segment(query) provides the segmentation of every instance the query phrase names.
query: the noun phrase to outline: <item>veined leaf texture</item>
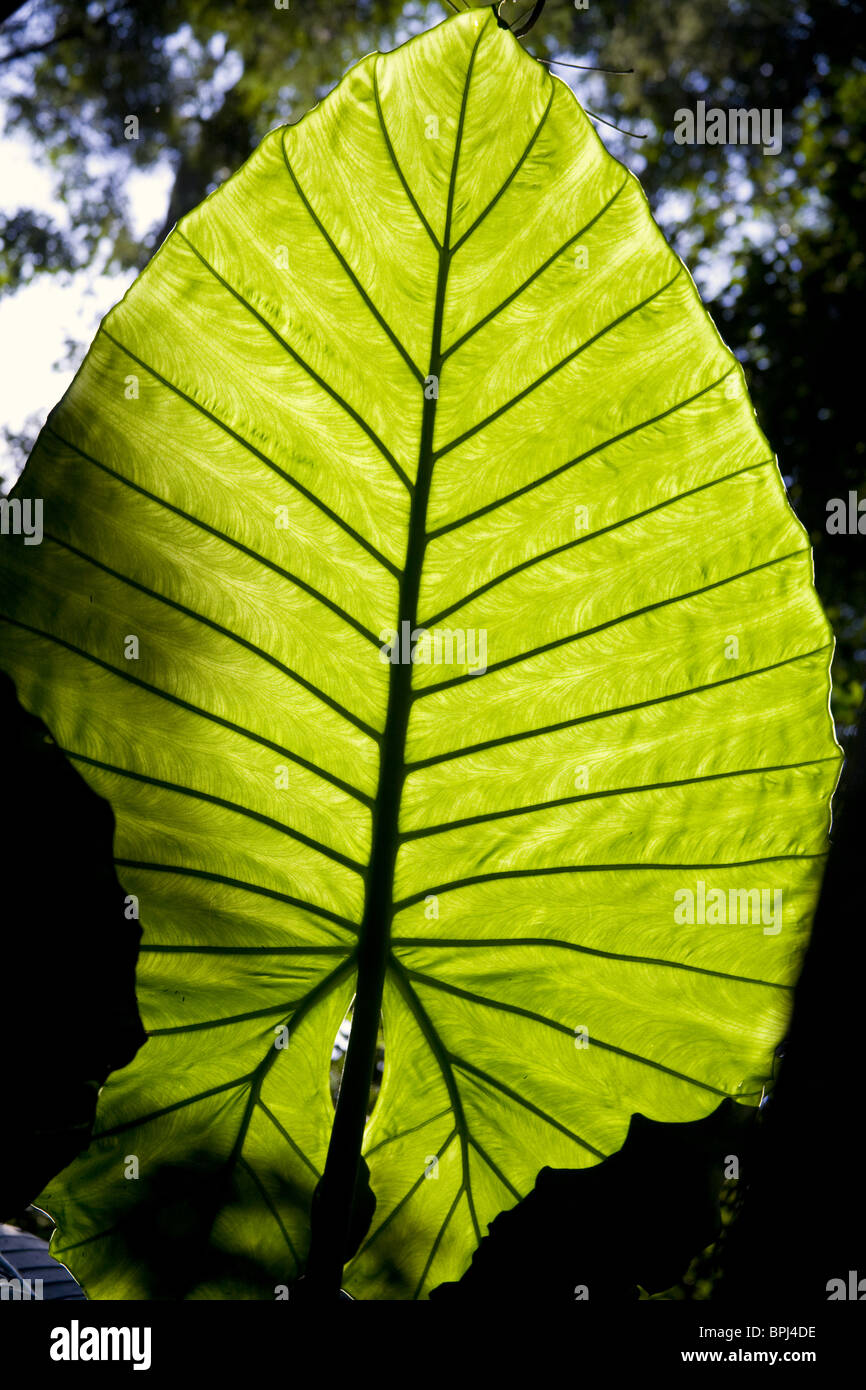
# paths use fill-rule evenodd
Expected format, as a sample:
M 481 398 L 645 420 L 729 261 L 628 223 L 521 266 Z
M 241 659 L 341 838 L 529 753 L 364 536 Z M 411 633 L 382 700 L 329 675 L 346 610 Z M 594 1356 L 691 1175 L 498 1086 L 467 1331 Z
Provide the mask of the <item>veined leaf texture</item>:
M 748 399 L 742 373 L 652 218 L 639 182 L 606 152 L 576 99 L 483 10 L 458 16 L 388 54 L 365 57 L 299 125 L 272 131 L 240 171 L 179 224 L 101 328 L 77 377 L 42 432 L 14 496 L 44 499 L 43 544 L 4 546 L 2 664 L 82 774 L 114 807 L 119 879 L 140 904 L 139 1004 L 150 1040 L 102 1090 L 94 1142 L 42 1195 L 59 1228 L 52 1249 L 94 1298 L 268 1298 L 305 1268 L 311 1194 L 323 1169 L 334 1115 L 328 1081 L 332 1042 L 356 990 L 359 957 L 382 985 L 386 1073 L 363 1143 L 377 1205 L 372 1227 L 343 1277 L 353 1297 L 412 1299 L 461 1274 L 492 1217 L 530 1191 L 541 1166 L 582 1168 L 618 1150 L 634 1111 L 666 1122 L 701 1118 L 729 1095 L 757 1105 L 785 1027 L 820 883 L 839 756 L 828 708 L 831 633 L 814 591 L 810 548 Z M 178 1290 L 164 1267 L 182 1246 L 190 1279 Z

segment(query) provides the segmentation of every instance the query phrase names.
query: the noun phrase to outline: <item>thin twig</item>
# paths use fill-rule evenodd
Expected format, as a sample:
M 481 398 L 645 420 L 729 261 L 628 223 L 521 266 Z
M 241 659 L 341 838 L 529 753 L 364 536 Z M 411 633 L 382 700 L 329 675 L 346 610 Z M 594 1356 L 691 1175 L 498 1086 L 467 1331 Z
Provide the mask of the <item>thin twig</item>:
M 618 126 L 614 123 L 592 112 L 588 108 L 584 108 L 590 117 L 603 123 L 618 131 L 620 133 L 631 138 L 642 139 L 647 138 L 647 133 L 641 134 L 636 132 L 632 132 Z
M 621 70 L 611 69 L 589 65 L 584 65 L 557 60 L 548 60 L 536 57 L 536 61 L 546 65 L 554 65 L 615 75 L 628 75 L 634 73 L 634 69 Z
M 503 19 L 500 12 L 502 1 L 498 4 L 495 11 L 499 25 L 508 29 L 515 38 L 520 38 L 529 33 L 540 16 L 544 8 L 545 0 L 537 0 L 531 11 L 525 11 L 516 19 L 514 27 Z M 527 23 L 521 27 L 517 27 L 528 14 L 529 18 Z

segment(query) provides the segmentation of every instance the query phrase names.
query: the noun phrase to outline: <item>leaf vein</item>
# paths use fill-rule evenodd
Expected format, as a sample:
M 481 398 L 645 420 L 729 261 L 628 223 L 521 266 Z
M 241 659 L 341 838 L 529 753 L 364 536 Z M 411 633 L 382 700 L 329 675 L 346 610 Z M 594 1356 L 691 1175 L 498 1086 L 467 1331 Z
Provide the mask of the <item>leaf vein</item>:
M 413 691 L 413 699 L 420 699 L 432 694 L 470 681 L 477 682 L 486 676 L 514 665 L 518 665 L 563 646 L 632 620 L 649 612 L 681 603 L 793 558 L 794 556 L 811 554 L 810 547 L 803 547 L 798 550 L 787 552 L 691 590 L 650 603 L 576 633 L 553 639 L 534 648 L 490 664 L 480 673 L 467 672 Z
M 438 896 L 461 888 L 483 883 L 515 878 L 534 877 L 574 873 L 592 872 L 683 871 L 690 871 L 694 869 L 720 869 L 749 866 L 764 863 L 825 858 L 827 851 L 817 853 L 800 853 L 769 855 L 746 860 L 696 863 L 636 862 L 618 862 L 599 864 L 562 865 L 510 870 L 500 870 L 465 877 L 426 888 L 418 893 L 412 894 L 393 904 L 395 914 L 422 901 L 430 894 Z
M 607 211 L 626 186 L 629 178 L 626 178 L 603 207 L 577 232 L 573 234 L 561 245 L 524 281 L 497 306 L 477 322 L 443 353 L 443 361 L 457 350 L 472 336 L 506 308 L 514 299 L 519 297 L 565 250 L 588 231 Z
M 372 85 L 377 115 L 388 155 L 408 199 L 438 253 L 442 248 L 410 187 L 397 158 L 388 132 L 381 103 L 378 81 L 378 60 L 380 55 L 376 54 L 374 59 Z
M 434 457 L 438 460 L 482 431 L 508 411 L 525 399 L 607 334 L 645 307 L 676 282 L 682 271 L 682 265 L 671 279 L 655 290 L 644 299 L 631 307 L 571 351 L 567 355 L 544 372 L 535 380 L 480 421 L 449 442 L 436 452 Z
M 682 400 L 655 416 L 648 418 L 605 440 L 572 459 L 500 498 L 495 499 L 474 511 L 441 526 L 428 533 L 428 540 L 432 540 L 459 528 L 539 487 L 590 457 L 684 408 L 720 385 L 736 368 L 736 363 L 719 378 L 689 397 Z
M 233 800 L 125 768 L 64 748 L 60 748 L 68 757 L 123 777 L 222 807 L 274 829 L 356 873 L 363 874 L 367 867 L 359 861 L 269 816 L 241 805 Z
M 220 274 L 183 232 L 175 228 L 176 233 L 210 273 L 241 305 L 247 309 L 310 379 L 342 409 L 368 438 L 411 494 L 412 484 L 397 460 L 368 422 L 308 363 L 297 352 L 253 305 Z M 108 333 L 106 334 L 124 351 L 140 363 L 143 368 L 162 380 L 149 364 L 136 358 L 125 345 Z
M 531 137 L 514 167 L 492 199 L 469 227 L 458 239 L 451 249 L 452 256 L 456 254 L 463 245 L 500 201 L 527 160 L 544 127 L 551 109 L 555 90 L 552 81 L 550 81 L 550 92 L 544 112 Z
M 376 743 L 380 741 L 382 735 L 376 729 L 277 658 L 222 624 L 118 571 L 75 546 L 46 531 L 45 538 L 73 554 L 122 583 L 206 626 L 246 649 L 266 663 L 272 666 L 319 700 Z
M 123 858 L 116 858 L 114 862 L 119 867 L 180 875 L 223 884 L 249 893 L 267 897 L 310 912 L 357 934 L 358 924 L 346 917 L 307 901 L 279 891 L 213 872 L 178 864 L 169 864 Z
M 380 644 L 375 634 L 349 613 L 308 583 L 268 558 L 225 533 L 162 498 L 107 466 L 59 434 L 51 425 L 47 424 L 45 428 L 67 447 L 72 449 L 87 461 L 117 481 L 185 521 L 231 546 L 285 579 L 327 607 L 368 641 L 379 648 Z
M 619 529 L 678 502 L 719 485 L 743 474 L 771 465 L 775 460 L 769 459 L 746 466 L 653 504 L 639 512 L 577 537 L 536 555 L 531 556 L 477 587 L 451 605 L 421 622 L 420 626 L 429 629 L 489 591 L 527 569 L 608 533 Z
M 621 714 L 684 698 L 748 679 L 820 654 L 828 649 L 829 643 L 818 648 L 783 659 L 768 665 L 666 695 L 584 715 L 537 728 L 501 736 L 406 764 L 407 771 L 411 772 L 443 762 L 532 738 L 541 737 L 586 723 L 615 717 Z
M 63 647 L 78 656 L 102 668 L 121 679 L 203 718 L 281 754 L 352 797 L 368 807 L 372 804 L 369 796 L 299 755 L 260 735 L 255 734 L 241 726 L 192 704 L 181 697 L 171 694 L 59 637 L 7 616 L 2 620 Z
M 284 129 L 282 140 L 282 150 L 285 164 L 298 195 L 312 220 L 369 310 L 388 337 L 420 385 L 424 384 L 424 377 L 406 349 L 377 307 L 344 257 L 303 191 L 288 158 L 286 147 L 286 130 Z
M 778 764 L 730 770 L 650 783 L 590 791 L 546 801 L 481 813 L 430 826 L 421 827 L 400 833 L 400 842 L 404 843 L 491 821 L 532 814 L 586 801 L 617 797 L 750 775 L 787 770 L 792 770 L 836 760 L 830 756 L 804 760 L 791 764 Z

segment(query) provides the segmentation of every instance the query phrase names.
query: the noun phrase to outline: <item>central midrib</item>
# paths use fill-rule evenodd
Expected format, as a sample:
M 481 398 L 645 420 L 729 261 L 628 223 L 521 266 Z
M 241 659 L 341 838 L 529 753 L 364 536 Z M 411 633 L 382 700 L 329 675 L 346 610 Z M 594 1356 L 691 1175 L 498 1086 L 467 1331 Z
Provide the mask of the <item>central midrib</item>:
M 398 847 L 399 811 L 406 770 L 405 746 L 412 699 L 412 663 L 402 660 L 390 665 L 388 704 L 382 742 L 378 790 L 372 812 L 372 838 L 364 908 L 357 950 L 357 979 L 352 1024 L 323 1176 L 318 1192 L 306 1278 L 311 1293 L 326 1299 L 338 1298 L 349 1233 L 378 1038 L 382 1000 L 390 946 L 394 876 Z M 433 445 L 442 363 L 442 330 L 445 298 L 452 253 L 449 248 L 457 172 L 471 73 L 485 25 L 481 28 L 470 55 L 455 140 L 443 236 L 439 252 L 429 366 L 422 417 L 417 473 L 411 497 L 405 564 L 399 588 L 397 634 L 403 634 L 402 622 L 408 621 L 410 634 L 417 625 L 420 584 L 427 539 L 427 510 L 435 458 Z

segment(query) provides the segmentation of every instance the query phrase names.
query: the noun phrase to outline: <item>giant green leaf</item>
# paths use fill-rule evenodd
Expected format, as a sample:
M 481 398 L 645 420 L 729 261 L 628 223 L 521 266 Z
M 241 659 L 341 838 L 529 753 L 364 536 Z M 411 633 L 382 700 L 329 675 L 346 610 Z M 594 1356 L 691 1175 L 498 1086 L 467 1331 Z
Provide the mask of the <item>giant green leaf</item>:
M 42 432 L 15 496 L 45 499 L 43 544 L 4 542 L 3 663 L 78 768 L 113 805 L 120 881 L 139 901 L 144 934 L 137 990 L 149 1041 L 102 1091 L 94 1143 L 43 1195 L 60 1228 L 54 1248 L 93 1297 L 267 1297 L 305 1268 L 311 1195 L 324 1165 L 334 1115 L 327 1082 L 332 1040 L 352 998 L 376 1021 L 383 986 L 385 1079 L 363 1142 L 378 1207 L 344 1283 L 358 1297 L 417 1297 L 461 1273 L 491 1218 L 531 1190 L 539 1168 L 593 1165 L 621 1146 L 633 1111 L 667 1122 L 700 1118 L 730 1095 L 756 1105 L 784 1030 L 819 885 L 839 756 L 828 711 L 830 633 L 813 588 L 811 552 L 749 403 L 742 374 L 652 219 L 638 182 L 608 155 L 569 90 L 526 54 L 488 11 L 462 14 L 388 55 L 367 56 L 299 126 L 272 131 L 242 169 L 179 224 L 97 336 L 84 365 Z M 419 661 L 389 661 L 385 643 L 424 628 Z M 187 1284 L 169 1280 L 172 1251 L 182 1251 Z M 761 891 L 781 911 L 755 920 Z

